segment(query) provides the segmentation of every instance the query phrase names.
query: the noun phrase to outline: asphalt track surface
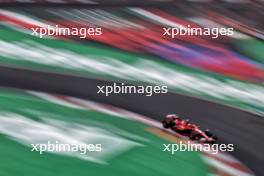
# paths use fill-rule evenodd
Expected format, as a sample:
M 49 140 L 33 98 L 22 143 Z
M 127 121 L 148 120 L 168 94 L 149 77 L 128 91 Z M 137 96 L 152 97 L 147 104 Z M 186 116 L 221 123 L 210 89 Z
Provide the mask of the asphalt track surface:
M 127 95 L 113 94 L 107 97 L 102 94 L 97 94 L 98 86 L 111 84 L 111 82 L 92 79 L 68 75 L 64 75 L 27 70 L 0 66 L 0 86 L 26 89 L 66 95 L 92 100 L 109 104 L 142 114 L 154 119 L 161 120 L 164 115 L 170 113 L 176 113 L 183 117 L 190 119 L 193 122 L 198 124 L 203 128 L 208 128 L 219 137 L 219 143 L 234 143 L 235 151 L 231 153 L 233 155 L 245 164 L 258 176 L 264 176 L 264 171 L 263 165 L 264 163 L 264 134 L 263 130 L 264 122 L 264 118 L 253 114 L 226 106 L 213 103 L 186 96 L 171 93 L 155 95 L 148 97 L 144 96 L 144 95 L 132 94 Z

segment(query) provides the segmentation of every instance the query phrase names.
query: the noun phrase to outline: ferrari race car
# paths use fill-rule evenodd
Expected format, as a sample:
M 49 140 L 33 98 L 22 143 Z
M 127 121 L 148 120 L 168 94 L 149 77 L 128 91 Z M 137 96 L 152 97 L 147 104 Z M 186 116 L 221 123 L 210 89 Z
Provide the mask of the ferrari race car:
M 168 114 L 170 115 L 166 115 L 162 122 L 164 128 L 170 129 L 184 136 L 190 137 L 188 138 L 190 139 L 198 142 L 205 143 L 215 143 L 217 139 L 209 130 L 204 130 L 206 131 L 201 130 L 197 125 L 190 123 L 190 121 L 188 120 L 184 120 L 180 118 L 175 114 Z

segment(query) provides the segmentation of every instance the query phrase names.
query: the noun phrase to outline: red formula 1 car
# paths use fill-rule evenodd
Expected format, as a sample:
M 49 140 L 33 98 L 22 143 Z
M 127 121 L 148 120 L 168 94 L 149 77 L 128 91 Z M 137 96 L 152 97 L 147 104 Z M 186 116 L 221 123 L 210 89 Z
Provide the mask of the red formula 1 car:
M 200 127 L 196 125 L 189 122 L 189 120 L 184 120 L 180 118 L 175 114 L 169 114 L 163 119 L 162 123 L 164 128 L 169 128 L 176 132 L 180 134 L 188 137 L 192 140 L 193 140 L 204 143 L 214 143 L 216 142 L 216 138 L 212 133 L 207 130 L 204 131 L 199 128 Z

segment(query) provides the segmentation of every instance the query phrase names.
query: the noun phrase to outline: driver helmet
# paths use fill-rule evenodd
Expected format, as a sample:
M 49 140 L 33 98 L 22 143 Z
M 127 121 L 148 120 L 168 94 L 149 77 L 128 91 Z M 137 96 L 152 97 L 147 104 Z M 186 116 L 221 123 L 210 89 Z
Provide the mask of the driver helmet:
M 191 122 L 189 121 L 191 120 L 187 119 L 185 120 L 186 124 L 189 124 Z

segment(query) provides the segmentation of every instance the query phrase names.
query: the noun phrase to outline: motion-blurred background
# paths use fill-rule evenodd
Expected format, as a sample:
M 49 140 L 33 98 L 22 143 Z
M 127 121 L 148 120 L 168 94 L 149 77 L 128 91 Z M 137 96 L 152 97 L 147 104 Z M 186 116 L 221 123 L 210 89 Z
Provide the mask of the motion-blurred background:
M 161 117 L 163 113 L 169 113 L 174 110 L 183 115 L 187 115 L 193 120 L 215 129 L 224 142 L 234 142 L 240 150 L 234 155 L 244 162 L 258 175 L 262 175 L 261 166 L 264 156 L 258 154 L 262 145 L 256 146 L 259 140 L 264 139 L 259 129 L 263 129 L 264 97 L 263 83 L 264 79 L 264 5 L 262 0 L 223 0 L 189 1 L 167 0 L 126 1 L 74 0 L 70 1 L 58 0 L 48 1 L 32 0 L 26 1 L 0 0 L 0 86 L 31 89 L 87 98 L 122 107 L 144 115 Z M 97 99 L 92 87 L 105 82 L 124 82 L 135 84 L 167 85 L 171 94 L 158 100 L 154 98 L 147 101 L 147 105 L 136 101 L 143 102 L 142 98 L 127 99 L 113 98 L 106 99 L 101 97 Z M 6 102 L 18 101 L 22 94 L 13 90 L 14 96 L 4 88 L 2 97 L 8 98 L 1 101 L 3 112 L 15 112 L 34 119 L 41 119 L 38 111 L 47 112 L 49 108 L 54 107 L 51 113 L 66 117 L 66 111 L 49 105 L 42 110 L 38 104 L 25 106 L 26 102 L 15 102 L 16 110 L 8 106 Z M 210 36 L 177 36 L 173 39 L 167 36 L 163 36 L 164 27 L 179 27 L 179 25 L 185 26 L 211 28 L 234 27 L 234 34 L 230 36 L 220 36 L 214 39 Z M 47 25 L 74 28 L 102 27 L 102 35 L 83 38 L 79 36 L 62 36 L 54 35 L 41 38 L 32 35 L 32 28 L 47 28 Z M 57 169 L 48 165 L 41 172 L 29 170 L 36 166 L 30 162 L 30 169 L 21 171 L 13 168 L 19 167 L 19 157 L 27 158 L 28 154 L 17 156 L 8 162 L 8 166 L 0 166 L 0 175 L 6 176 L 19 175 L 27 175 L 31 172 L 37 175 L 53 175 L 57 172 L 67 174 L 61 171 L 71 165 Z M 129 174 L 147 175 L 155 173 L 155 167 L 140 162 L 139 167 L 150 167 L 142 172 L 124 165 Z M 91 167 L 95 175 L 122 175 L 124 171 L 98 168 L 93 163 Z M 156 175 L 176 175 L 169 170 L 174 166 L 167 166 L 164 162 L 170 163 L 174 161 L 157 158 L 164 166 L 156 170 Z M 191 161 L 178 164 L 181 175 L 192 175 L 196 173 L 187 171 L 192 166 Z M 246 169 L 245 173 L 236 167 L 240 172 L 232 172 L 228 169 L 219 171 L 219 175 L 234 175 L 253 174 Z M 125 157 L 135 158 L 130 162 L 137 163 L 137 154 L 131 153 L 124 156 L 115 166 L 121 169 Z M 2 126 L 0 132 L 23 143 L 20 138 Z M 14 123 L 19 126 L 16 120 L 11 123 L 3 115 L 2 123 L 10 125 Z M 204 171 L 201 165 L 195 175 L 203 175 L 208 172 Z M 78 170 L 81 164 L 85 169 L 85 163 L 75 163 L 74 167 Z M 32 101 L 32 93 L 23 96 Z M 226 105 L 233 110 L 224 110 L 224 107 L 218 104 Z M 240 139 L 239 131 L 243 132 L 244 140 Z M 83 175 L 87 172 L 79 171 L 79 175 Z M 188 160 L 192 160 L 194 156 L 189 156 Z M 200 115 L 197 110 L 193 107 L 199 108 Z M 215 169 L 209 169 L 211 174 Z M 60 158 L 56 163 L 61 164 Z M 202 104 L 199 100 L 206 100 Z M 84 119 L 83 115 L 77 115 Z M 246 145 L 245 141 L 252 145 Z M 143 156 L 153 155 L 149 153 Z

